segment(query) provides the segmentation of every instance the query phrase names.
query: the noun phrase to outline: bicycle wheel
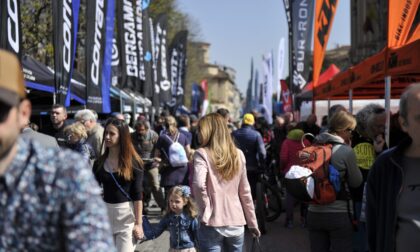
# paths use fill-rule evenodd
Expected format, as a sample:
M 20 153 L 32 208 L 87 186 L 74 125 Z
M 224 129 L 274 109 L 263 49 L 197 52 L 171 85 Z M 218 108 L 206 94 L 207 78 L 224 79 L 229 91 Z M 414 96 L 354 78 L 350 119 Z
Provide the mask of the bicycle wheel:
M 265 221 L 266 217 L 265 212 L 265 205 L 264 194 L 263 185 L 261 182 L 257 182 L 256 187 L 256 207 L 255 212 L 256 210 L 256 215 L 258 226 L 262 235 L 266 233 L 266 228 Z
M 277 219 L 280 215 L 282 211 L 282 205 L 281 196 L 279 192 L 277 191 L 276 187 L 270 184 L 266 181 L 263 181 L 264 187 L 263 185 L 264 205 L 265 219 L 267 222 L 271 222 Z

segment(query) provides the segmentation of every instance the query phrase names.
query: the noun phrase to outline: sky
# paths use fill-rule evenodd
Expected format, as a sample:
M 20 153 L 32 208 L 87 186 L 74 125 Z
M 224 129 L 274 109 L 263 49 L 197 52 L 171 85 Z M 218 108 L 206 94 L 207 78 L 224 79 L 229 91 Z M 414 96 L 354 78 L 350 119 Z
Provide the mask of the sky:
M 253 58 L 254 62 L 254 68 L 258 68 L 261 76 L 262 60 L 262 55 L 271 51 L 274 51 L 274 59 L 275 69 L 274 76 L 277 80 L 277 55 L 280 38 L 285 38 L 286 42 L 286 48 L 288 48 L 288 34 L 287 22 L 284 9 L 283 0 L 210 0 L 177 0 L 178 7 L 182 12 L 187 13 L 198 26 L 200 30 L 199 39 L 203 42 L 210 43 L 210 63 L 215 63 L 225 65 L 236 69 L 236 84 L 244 96 L 245 95 L 248 81 L 250 78 L 251 59 Z M 338 1 L 338 5 L 333 25 L 328 42 L 327 49 L 334 48 L 338 45 L 350 45 L 350 0 Z M 284 77 L 288 75 L 288 54 L 286 53 Z M 273 91 L 277 90 L 273 87 Z

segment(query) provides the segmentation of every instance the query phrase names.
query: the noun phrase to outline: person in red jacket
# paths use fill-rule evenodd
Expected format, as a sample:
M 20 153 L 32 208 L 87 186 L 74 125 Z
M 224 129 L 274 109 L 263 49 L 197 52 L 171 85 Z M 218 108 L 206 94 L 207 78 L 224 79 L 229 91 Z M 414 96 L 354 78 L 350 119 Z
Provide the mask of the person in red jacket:
M 280 152 L 280 172 L 285 175 L 289 170 L 291 166 L 297 164 L 297 153 L 304 148 L 301 141 L 304 131 L 298 128 L 294 128 L 289 131 L 285 140 L 283 141 Z M 297 202 L 293 196 L 287 193 L 286 198 L 286 219 L 285 226 L 288 228 L 293 228 L 293 215 L 294 207 Z M 306 219 L 307 205 L 302 202 L 301 205 L 301 223 L 303 227 L 306 226 Z M 310 145 L 310 142 L 306 139 L 304 139 L 303 144 L 306 146 Z

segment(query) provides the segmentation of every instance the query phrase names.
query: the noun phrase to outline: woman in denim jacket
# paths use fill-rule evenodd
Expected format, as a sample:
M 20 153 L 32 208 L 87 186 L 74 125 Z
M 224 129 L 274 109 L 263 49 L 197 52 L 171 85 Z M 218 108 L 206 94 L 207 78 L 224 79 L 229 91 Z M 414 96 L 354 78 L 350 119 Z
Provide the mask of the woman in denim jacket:
M 191 189 L 187 186 L 176 186 L 172 188 L 168 194 L 168 212 L 159 223 L 158 227 L 155 231 L 157 237 L 162 234 L 164 230 L 169 229 L 170 235 L 170 252 L 195 252 L 197 244 L 197 233 L 198 227 L 197 212 L 197 208 L 191 197 Z

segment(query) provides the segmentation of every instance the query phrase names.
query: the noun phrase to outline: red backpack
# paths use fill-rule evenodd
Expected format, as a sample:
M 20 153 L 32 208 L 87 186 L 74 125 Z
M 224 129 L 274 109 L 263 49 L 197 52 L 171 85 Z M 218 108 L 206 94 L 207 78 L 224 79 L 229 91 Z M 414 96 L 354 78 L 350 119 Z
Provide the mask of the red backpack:
M 334 202 L 336 199 L 336 192 L 333 185 L 330 181 L 330 168 L 329 166 L 331 158 L 333 145 L 329 143 L 323 144 L 314 143 L 313 145 L 307 146 L 303 145 L 303 140 L 306 134 L 302 138 L 302 144 L 304 148 L 297 153 L 297 164 L 302 169 L 308 169 L 312 172 L 310 175 L 299 178 L 289 179 L 286 173 L 285 184 L 288 191 L 293 197 L 299 200 L 316 204 L 328 204 Z M 314 190 L 312 198 L 307 190 L 307 180 L 311 177 L 314 181 Z
M 336 192 L 329 178 L 330 176 L 329 164 L 331 159 L 332 151 L 332 144 L 316 144 L 306 147 L 298 152 L 299 165 L 306 168 L 311 170 L 313 172 L 311 176 L 314 180 L 314 192 L 312 200 L 312 203 L 319 204 L 328 204 L 334 202 L 336 199 Z

